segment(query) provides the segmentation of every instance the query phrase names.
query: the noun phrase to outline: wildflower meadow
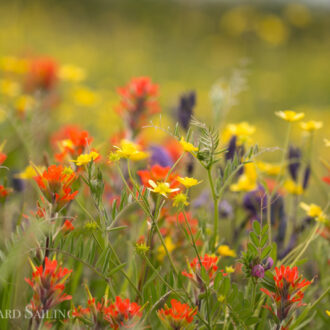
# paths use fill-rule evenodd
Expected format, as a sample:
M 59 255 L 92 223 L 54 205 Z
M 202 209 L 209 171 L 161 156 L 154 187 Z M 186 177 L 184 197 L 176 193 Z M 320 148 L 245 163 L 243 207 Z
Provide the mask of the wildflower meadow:
M 330 138 L 327 123 L 311 109 L 302 109 L 293 105 L 272 108 L 268 117 L 269 139 L 257 138 L 257 131 L 263 129 L 262 124 L 246 114 L 240 103 L 241 96 L 249 93 L 248 64 L 244 60 L 230 68 L 231 74 L 209 86 L 208 103 L 199 111 L 199 90 L 193 88 L 173 91 L 174 106 L 169 110 L 162 96 L 162 84 L 149 74 L 132 75 L 121 84 L 114 86 L 103 83 L 100 91 L 90 85 L 86 68 L 78 64 L 63 62 L 51 54 L 14 52 L 0 55 L 0 287 L 0 329 L 252 329 L 329 329 L 330 321 L 329 283 L 330 195 Z M 87 111 L 88 121 L 101 122 L 103 134 L 94 126 L 81 124 Z M 97 108 L 109 92 L 112 101 L 102 105 L 103 117 Z M 240 113 L 240 120 L 232 120 L 230 114 L 233 110 Z M 79 109 L 75 117 L 68 115 L 73 107 Z

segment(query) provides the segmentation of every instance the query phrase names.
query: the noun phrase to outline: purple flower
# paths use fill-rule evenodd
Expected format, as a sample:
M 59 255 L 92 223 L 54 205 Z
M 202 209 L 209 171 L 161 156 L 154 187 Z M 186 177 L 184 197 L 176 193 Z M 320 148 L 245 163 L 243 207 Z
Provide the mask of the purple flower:
M 297 181 L 298 177 L 298 172 L 300 167 L 301 155 L 301 151 L 298 147 L 290 146 L 289 149 L 287 158 L 288 158 L 289 165 L 288 163 L 288 169 L 291 176 L 294 181 Z
M 181 126 L 186 130 L 189 128 L 191 117 L 193 113 L 193 108 L 195 107 L 196 101 L 196 93 L 193 91 L 188 93 L 181 95 L 178 108 L 178 121 Z
M 167 150 L 159 146 L 152 146 L 150 147 L 151 151 L 151 156 L 150 161 L 152 166 L 153 165 L 157 164 L 163 167 L 167 167 L 167 166 L 171 167 L 173 164 L 173 162 L 171 158 L 169 152 L 168 154 Z
M 266 271 L 272 268 L 272 267 L 274 263 L 273 259 L 270 257 L 268 257 L 265 262 L 264 267 L 264 271 Z
M 263 278 L 264 276 L 264 267 L 260 264 L 256 265 L 252 268 L 252 270 L 251 275 L 258 278 Z

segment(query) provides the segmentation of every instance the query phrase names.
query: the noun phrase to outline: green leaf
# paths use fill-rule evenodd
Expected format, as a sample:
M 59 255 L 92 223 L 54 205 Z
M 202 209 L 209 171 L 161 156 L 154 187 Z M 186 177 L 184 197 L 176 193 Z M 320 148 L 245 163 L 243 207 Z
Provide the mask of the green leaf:
M 251 243 L 249 241 L 248 246 L 248 250 L 252 253 L 250 254 L 257 255 L 258 253 L 257 248 Z
M 254 232 L 250 232 L 250 236 L 249 234 L 251 242 L 257 247 L 259 247 L 259 240 L 257 236 Z
M 262 251 L 261 258 L 262 259 L 266 258 L 268 256 L 272 249 L 272 246 L 270 245 L 268 246 Z
M 112 276 L 123 268 L 125 267 L 126 263 L 123 263 L 119 265 L 114 268 L 109 272 L 108 277 L 111 277 Z
M 260 233 L 261 228 L 260 227 L 260 223 L 258 221 L 254 221 L 252 227 L 253 225 L 254 232 L 259 235 Z

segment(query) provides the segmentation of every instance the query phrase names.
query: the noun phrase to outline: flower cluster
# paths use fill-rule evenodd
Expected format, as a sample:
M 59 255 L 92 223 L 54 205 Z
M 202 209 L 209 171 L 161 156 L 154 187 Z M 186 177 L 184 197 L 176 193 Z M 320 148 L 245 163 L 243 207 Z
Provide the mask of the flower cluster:
M 162 322 L 167 328 L 179 330 L 188 329 L 193 329 L 194 327 L 192 324 L 194 317 L 197 313 L 197 308 L 192 308 L 187 304 L 182 303 L 175 299 L 171 299 L 171 307 L 166 306 L 163 308 L 158 310 L 157 313 L 159 317 Z
M 73 299 L 70 295 L 63 293 L 67 279 L 72 271 L 66 268 L 62 268 L 58 263 L 56 259 L 51 260 L 45 257 L 45 265 L 36 266 L 31 262 L 32 270 L 33 268 L 32 278 L 26 278 L 25 280 L 31 287 L 34 293 L 30 304 L 31 310 L 37 320 L 40 320 L 46 312 L 64 301 Z
M 151 115 L 158 112 L 160 109 L 156 98 L 158 93 L 158 86 L 151 82 L 150 78 L 146 77 L 137 77 L 139 78 L 134 78 L 125 86 L 118 89 L 118 93 L 121 98 L 120 105 L 117 109 L 120 115 L 124 118 L 124 122 L 128 124 L 129 128 L 134 131 L 142 126 L 148 118 Z
M 89 294 L 88 307 L 84 308 L 81 306 L 75 307 L 72 313 L 74 317 L 84 322 L 95 326 L 104 328 L 109 327 L 113 329 L 133 328 L 142 316 L 142 308 L 138 304 L 127 299 L 123 299 L 117 296 L 112 304 L 107 297 L 107 293 L 99 302 L 92 296 L 87 288 Z
M 279 323 L 287 319 L 292 312 L 297 308 L 304 305 L 302 302 L 304 295 L 303 291 L 312 283 L 302 278 L 302 275 L 299 275 L 297 267 L 289 268 L 291 267 L 282 265 L 281 267 L 275 267 L 275 274 L 274 278 L 275 286 L 274 292 L 264 288 L 261 288 L 261 291 L 268 295 L 273 301 L 272 307 L 266 304 L 265 307 L 271 311 Z M 286 325 L 287 327 L 290 322 L 290 318 Z
M 183 271 L 182 274 L 183 275 L 189 278 L 197 287 L 202 288 L 204 286 L 201 273 L 201 269 L 203 268 L 206 272 L 209 278 L 210 283 L 211 285 L 213 281 L 218 268 L 217 264 L 219 259 L 217 256 L 210 256 L 206 254 L 200 259 L 197 257 L 193 259 L 193 260 L 189 265 L 188 263 L 189 269 L 189 271 Z M 222 274 L 225 276 L 228 274 L 224 273 Z
M 74 199 L 78 192 L 77 190 L 72 193 L 71 186 L 75 179 L 75 175 L 70 168 L 66 168 L 61 165 L 52 165 L 41 174 L 35 177 L 35 181 L 36 181 L 39 187 L 49 202 L 55 205 L 55 209 L 59 210 L 72 200 Z

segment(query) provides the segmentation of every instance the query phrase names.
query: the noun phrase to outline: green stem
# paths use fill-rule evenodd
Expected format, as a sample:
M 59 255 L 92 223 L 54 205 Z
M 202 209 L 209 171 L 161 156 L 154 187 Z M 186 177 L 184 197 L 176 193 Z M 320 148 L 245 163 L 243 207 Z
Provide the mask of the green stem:
M 314 230 L 313 231 L 309 238 L 304 245 L 303 248 L 293 261 L 290 266 L 294 266 L 295 264 L 304 253 L 312 241 L 314 240 L 315 236 L 316 233 L 320 226 L 320 225 L 321 224 L 317 223 Z
M 218 234 L 219 219 L 218 204 L 218 197 L 215 190 L 211 173 L 211 168 L 208 168 L 207 172 L 208 174 L 208 178 L 211 190 L 213 201 L 214 206 L 214 210 L 213 223 L 214 221 L 213 228 L 213 237 L 211 238 L 210 247 L 210 249 L 214 252 Z

